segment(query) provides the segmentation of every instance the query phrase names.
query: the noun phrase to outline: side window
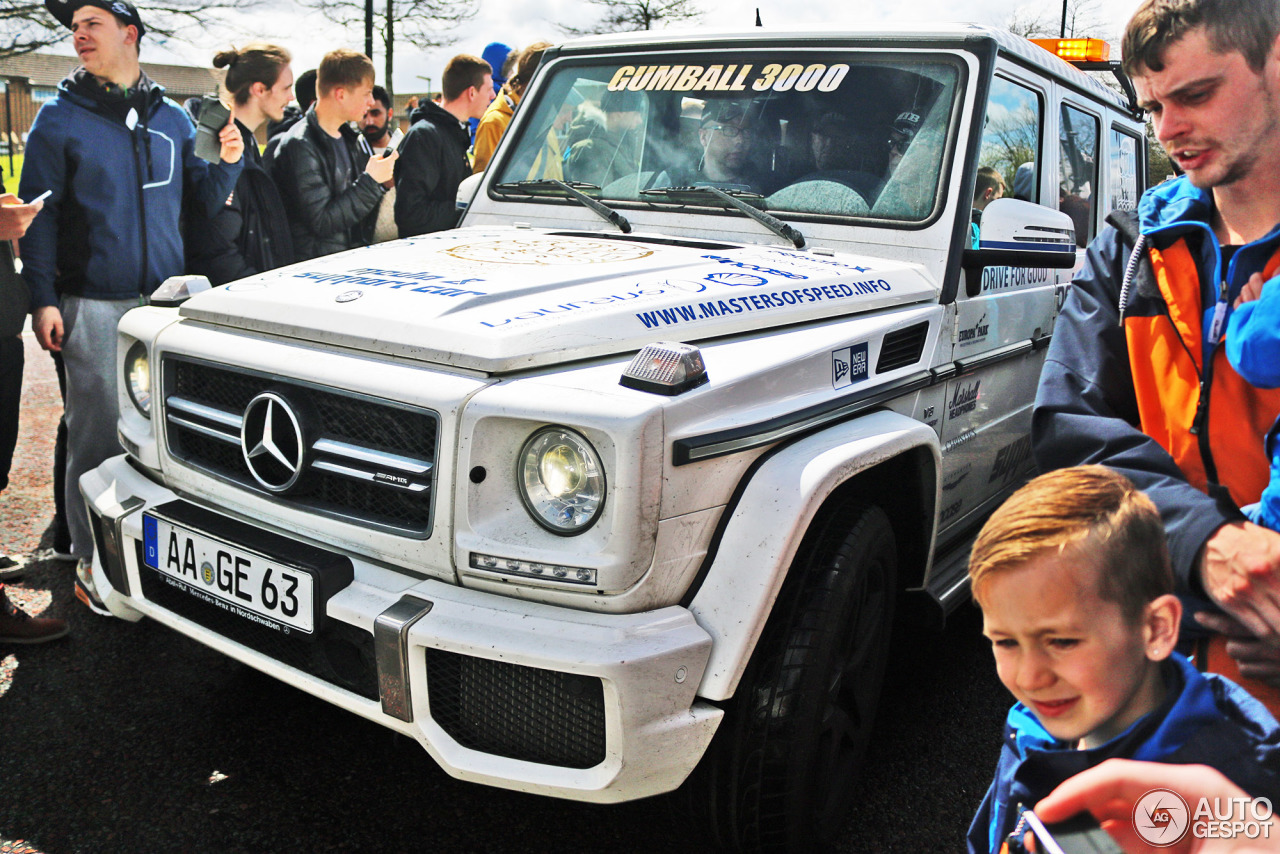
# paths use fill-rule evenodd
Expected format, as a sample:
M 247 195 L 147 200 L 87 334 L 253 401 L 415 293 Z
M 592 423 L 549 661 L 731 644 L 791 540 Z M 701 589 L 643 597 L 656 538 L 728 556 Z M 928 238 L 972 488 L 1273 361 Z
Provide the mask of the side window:
M 1100 124 L 1097 118 L 1065 103 L 1061 107 L 1060 138 L 1060 180 L 1058 208 L 1074 221 L 1078 246 L 1083 247 L 1093 238 L 1096 219 L 1097 155 Z
M 1005 195 L 1039 203 L 1040 165 L 1039 150 L 1043 122 L 1041 98 L 1036 92 L 997 75 L 992 82 L 979 155 L 979 166 L 992 168 L 1003 178 Z
M 1139 142 L 1133 136 L 1118 129 L 1111 130 L 1109 165 L 1112 207 L 1127 211 L 1136 209 L 1140 193 L 1138 171 L 1138 158 Z

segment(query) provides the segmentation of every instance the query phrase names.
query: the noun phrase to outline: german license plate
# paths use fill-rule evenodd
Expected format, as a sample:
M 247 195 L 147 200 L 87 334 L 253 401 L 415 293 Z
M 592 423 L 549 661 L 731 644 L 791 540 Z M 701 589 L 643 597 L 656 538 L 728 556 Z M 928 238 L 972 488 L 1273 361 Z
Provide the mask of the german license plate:
M 309 634 L 315 629 L 314 578 L 310 572 L 149 514 L 143 516 L 144 563 L 195 597 L 251 620 L 278 630 L 284 627 Z

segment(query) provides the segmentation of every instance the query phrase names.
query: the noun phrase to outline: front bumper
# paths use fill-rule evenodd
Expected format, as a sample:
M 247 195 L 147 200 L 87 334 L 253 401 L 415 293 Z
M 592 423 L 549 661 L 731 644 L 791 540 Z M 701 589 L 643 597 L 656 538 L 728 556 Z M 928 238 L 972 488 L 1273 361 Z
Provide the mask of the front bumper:
M 160 580 L 140 561 L 143 511 L 181 499 L 118 456 L 83 476 L 81 484 L 97 537 L 93 580 L 101 598 L 114 615 L 134 621 L 146 615 L 212 648 L 327 701 L 416 739 L 448 773 L 461 779 L 540 794 L 596 802 L 617 802 L 661 793 L 677 788 L 701 758 L 723 714 L 694 695 L 710 653 L 711 639 L 685 608 L 669 607 L 635 615 L 598 614 L 525 601 L 418 578 L 351 556 L 355 580 L 327 600 L 327 631 L 310 638 L 290 637 L 205 604 Z M 222 515 L 231 531 L 245 524 Z

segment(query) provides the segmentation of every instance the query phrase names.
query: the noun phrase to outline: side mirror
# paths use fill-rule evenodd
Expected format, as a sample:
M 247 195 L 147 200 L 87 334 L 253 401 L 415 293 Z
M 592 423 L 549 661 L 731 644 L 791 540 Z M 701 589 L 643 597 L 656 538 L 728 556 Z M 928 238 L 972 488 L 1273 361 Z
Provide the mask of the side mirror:
M 164 307 L 174 307 L 178 306 L 194 295 L 213 288 L 207 277 L 200 275 L 170 276 L 151 294 L 148 300 L 149 305 Z
M 1036 267 L 1067 269 L 1074 267 L 1076 262 L 1076 246 L 1073 220 L 1066 214 L 1034 203 L 1016 199 L 997 199 L 989 204 L 982 213 L 977 249 L 965 249 L 962 260 L 968 296 L 976 296 L 980 291 L 983 270 L 989 266 Z
M 474 198 L 484 178 L 485 173 L 481 172 L 469 176 L 460 183 L 457 191 L 455 201 L 456 209 L 460 215 L 467 209 Z

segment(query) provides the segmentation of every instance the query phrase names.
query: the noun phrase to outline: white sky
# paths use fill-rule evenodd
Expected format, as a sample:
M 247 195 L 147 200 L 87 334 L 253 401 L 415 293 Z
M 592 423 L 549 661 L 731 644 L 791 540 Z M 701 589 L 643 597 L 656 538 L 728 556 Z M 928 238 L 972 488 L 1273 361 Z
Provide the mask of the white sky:
M 424 52 L 402 41 L 396 44 L 394 89 L 400 94 L 427 90 L 426 76 L 438 90 L 440 73 L 447 59 L 456 53 L 480 53 L 486 44 L 497 40 L 517 48 L 538 40 L 556 41 L 564 39 L 555 22 L 589 22 L 599 18 L 599 8 L 580 0 L 479 0 L 479 14 L 457 31 L 457 41 L 445 48 Z M 316 13 L 276 0 L 266 0 L 274 6 L 249 13 L 227 13 L 225 32 L 208 31 L 191 37 L 195 45 L 172 41 L 162 45 L 149 36 L 143 41 L 143 61 L 209 65 L 215 51 L 230 43 L 244 44 L 252 36 L 279 43 L 294 53 L 294 74 L 315 66 L 326 51 L 342 46 L 363 50 L 363 27 L 343 30 Z M 812 26 L 818 30 L 838 29 L 841 23 L 871 24 L 898 20 L 950 22 L 961 21 L 1000 25 L 1017 9 L 1058 21 L 1062 6 L 1057 0 L 920 0 L 758 0 L 763 25 Z M 698 0 L 706 12 L 698 28 L 708 30 L 751 28 L 758 4 L 719 0 Z M 1125 22 L 1141 0 L 1092 0 L 1098 17 L 1109 21 L 1106 32 L 1096 34 L 1113 42 L 1112 58 L 1119 58 L 1118 38 Z M 381 83 L 384 60 L 375 37 L 374 61 Z M 134 0 L 145 22 L 147 0 Z M 68 44 L 58 52 L 71 52 Z

